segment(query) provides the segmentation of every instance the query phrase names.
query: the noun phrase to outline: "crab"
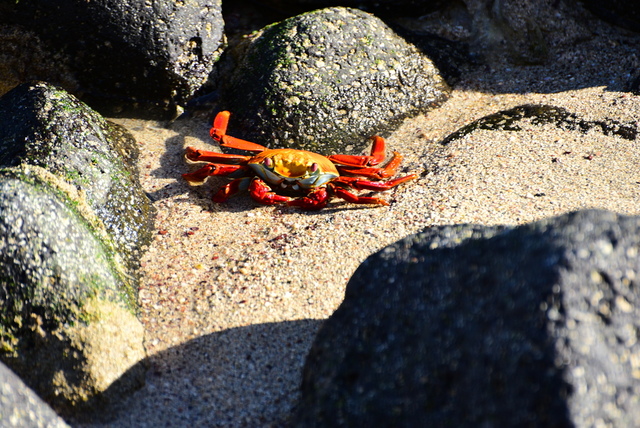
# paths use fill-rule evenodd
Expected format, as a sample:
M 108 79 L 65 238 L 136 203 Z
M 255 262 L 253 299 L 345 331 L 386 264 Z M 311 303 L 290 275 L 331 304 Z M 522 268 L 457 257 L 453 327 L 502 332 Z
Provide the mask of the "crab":
M 414 174 L 392 179 L 403 157 L 397 152 L 393 152 L 393 158 L 383 167 L 375 167 L 385 160 L 385 140 L 378 136 L 371 137 L 373 141 L 371 155 L 338 155 L 324 156 L 310 151 L 291 149 L 269 149 L 261 145 L 230 136 L 226 134 L 230 116 L 229 111 L 222 111 L 216 115 L 210 133 L 211 137 L 222 146 L 257 153 L 253 156 L 247 155 L 229 154 L 200 150 L 190 146 L 186 148 L 186 159 L 191 162 L 208 162 L 204 166 L 194 172 L 183 174 L 183 178 L 192 184 L 201 184 L 210 176 L 226 176 L 233 179 L 213 195 L 213 201 L 218 203 L 223 202 L 236 193 L 247 190 L 254 200 L 265 205 L 285 204 L 308 210 L 318 210 L 324 208 L 334 196 L 355 204 L 390 205 L 383 199 L 370 196 L 358 196 L 347 189 L 379 192 L 388 190 L 400 184 L 415 178 Z

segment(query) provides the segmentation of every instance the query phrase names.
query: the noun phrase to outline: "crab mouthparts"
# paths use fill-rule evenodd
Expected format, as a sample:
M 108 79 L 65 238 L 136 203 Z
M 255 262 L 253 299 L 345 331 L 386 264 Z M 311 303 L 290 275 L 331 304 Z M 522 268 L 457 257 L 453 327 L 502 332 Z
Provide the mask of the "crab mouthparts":
M 298 190 L 300 189 L 300 184 L 298 180 L 296 179 L 284 178 L 280 185 L 283 189 L 287 189 Z

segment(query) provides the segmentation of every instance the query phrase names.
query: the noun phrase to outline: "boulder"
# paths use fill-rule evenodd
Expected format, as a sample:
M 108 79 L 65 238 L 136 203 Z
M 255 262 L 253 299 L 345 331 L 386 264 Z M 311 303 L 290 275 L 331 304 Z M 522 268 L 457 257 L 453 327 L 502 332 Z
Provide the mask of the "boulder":
M 43 427 L 60 428 L 69 427 L 66 423 L 45 403 L 30 389 L 22 382 L 20 378 L 3 364 L 0 362 L 0 415 L 2 415 L 2 423 L 5 428 Z
M 136 318 L 139 258 L 149 240 L 153 223 L 153 207 L 138 183 L 136 167 L 137 147 L 131 136 L 121 128 L 111 125 L 84 104 L 61 89 L 42 83 L 20 85 L 0 99 L 0 303 L 0 358 L 46 401 L 59 412 L 72 413 L 117 401 L 144 383 L 145 366 L 137 363 L 145 358 L 142 323 Z
M 131 135 L 121 127 L 109 122 L 78 99 L 60 88 L 44 83 L 24 83 L 0 98 L 0 168 L 30 165 L 44 168 L 81 192 L 83 197 L 110 234 L 131 271 L 136 270 L 142 248 L 150 242 L 154 212 L 151 202 L 139 185 L 136 161 L 139 153 L 137 144 Z
M 346 289 L 344 301 L 319 331 L 304 367 L 301 402 L 295 414 L 293 427 L 345 426 L 555 426 L 559 427 L 614 426 L 640 426 L 640 344 L 637 339 L 640 326 L 640 291 L 638 287 L 640 234 L 640 217 L 628 217 L 605 211 L 585 210 L 517 227 L 488 227 L 468 225 L 434 227 L 400 241 L 369 257 L 355 272 Z
M 397 35 L 377 17 L 357 9 L 329 8 L 302 14 L 264 28 L 232 56 L 240 59 L 232 74 L 220 81 L 221 107 L 233 113 L 229 130 L 230 134 L 270 147 L 286 147 L 309 150 L 326 155 L 336 153 L 358 154 L 370 146 L 368 138 L 375 134 L 388 135 L 404 119 L 428 110 L 447 98 L 449 89 L 432 62 L 416 48 Z
M 90 217 L 80 198 L 73 197 L 73 188 L 55 187 L 56 180 L 39 166 L 3 170 L 0 174 L 0 342 L 0 358 L 46 401 L 60 412 L 68 412 L 87 403 L 98 403 L 95 398 L 109 388 L 121 375 L 146 356 L 143 345 L 143 327 L 136 317 L 136 289 L 119 258 L 115 246 L 106 233 L 101 233 L 97 219 Z M 139 366 L 137 372 L 118 384 L 104 401 L 112 401 L 144 384 L 144 369 Z
M 4 75 L 17 83 L 40 78 L 63 86 L 105 115 L 135 115 L 144 117 L 167 118 L 174 116 L 178 106 L 183 104 L 207 79 L 224 46 L 223 20 L 220 0 L 196 0 L 187 2 L 130 0 L 125 2 L 110 0 L 75 1 L 63 0 L 56 2 L 54 7 L 47 1 L 14 2 L 3 6 L 0 10 L 1 37 L 9 37 L 0 48 L 0 57 L 11 58 L 6 69 L 0 65 L 0 77 Z M 59 64 L 68 72 L 60 75 Z M 19 49 L 7 41 L 18 42 Z M 16 31 L 26 37 L 14 37 Z

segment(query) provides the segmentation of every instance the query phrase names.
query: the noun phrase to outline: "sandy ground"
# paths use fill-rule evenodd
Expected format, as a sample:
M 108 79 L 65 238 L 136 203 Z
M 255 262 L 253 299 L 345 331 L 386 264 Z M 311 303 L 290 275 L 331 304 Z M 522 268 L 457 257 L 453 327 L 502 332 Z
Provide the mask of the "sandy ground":
M 209 124 L 200 118 L 166 124 L 124 119 L 117 120 L 135 134 L 143 153 L 140 163 L 142 185 L 155 201 L 157 236 L 143 259 L 144 276 L 140 292 L 141 318 L 147 331 L 146 344 L 151 365 L 145 387 L 131 397 L 109 426 L 130 427 L 201 426 L 246 427 L 282 426 L 296 401 L 305 356 L 320 325 L 340 304 L 349 278 L 366 257 L 394 241 L 433 225 L 467 222 L 486 224 L 518 224 L 591 206 L 635 215 L 640 211 L 640 139 L 630 141 L 595 130 L 586 132 L 559 129 L 553 125 L 527 127 L 521 133 L 478 131 L 443 148 L 438 141 L 467 123 L 500 110 L 527 103 L 543 103 L 566 108 L 588 121 L 609 118 L 625 123 L 635 123 L 640 114 L 640 97 L 619 90 L 629 78 L 628 52 L 617 48 L 606 38 L 581 47 L 578 55 L 554 66 L 488 68 L 467 76 L 455 86 L 452 96 L 441 108 L 407 121 L 387 139 L 388 150 L 399 150 L 405 157 L 401 173 L 416 173 L 420 178 L 382 194 L 392 204 L 388 207 L 361 207 L 339 202 L 319 212 L 302 212 L 293 208 L 257 206 L 247 195 L 239 195 L 224 205 L 211 203 L 211 194 L 224 180 L 211 178 L 204 186 L 189 186 L 179 175 L 195 168 L 182 158 L 186 145 L 215 150 L 208 136 Z M 610 45 L 609 52 L 597 48 Z M 233 135 L 233 118 L 228 131 Z

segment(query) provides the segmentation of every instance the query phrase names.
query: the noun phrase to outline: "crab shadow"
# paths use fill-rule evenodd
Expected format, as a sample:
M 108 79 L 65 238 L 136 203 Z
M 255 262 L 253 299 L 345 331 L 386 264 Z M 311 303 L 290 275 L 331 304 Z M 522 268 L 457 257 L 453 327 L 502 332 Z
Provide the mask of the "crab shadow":
M 322 320 L 305 319 L 301 320 L 250 325 L 207 334 L 149 356 L 138 364 L 148 368 L 145 385 L 130 396 L 83 418 L 82 423 L 95 424 L 116 423 L 120 426 L 144 426 L 158 422 L 163 426 L 227 426 L 241 420 L 248 426 L 286 426 L 286 421 L 297 402 L 299 385 L 305 360 Z M 119 382 L 134 373 L 137 367 L 133 367 L 119 378 Z M 149 421 L 149 415 L 153 415 L 153 421 Z
M 209 187 L 210 179 L 205 186 L 191 186 L 180 176 L 189 170 L 189 164 L 184 160 L 185 145 L 197 144 L 201 147 L 205 147 L 210 140 L 208 132 L 210 127 L 204 119 L 194 118 L 185 118 L 162 124 L 164 128 L 174 131 L 178 134 L 168 138 L 163 142 L 165 147 L 159 159 L 159 166 L 149 172 L 152 176 L 162 179 L 174 179 L 161 188 L 147 193 L 150 199 L 155 202 L 163 199 L 176 198 L 189 193 L 199 194 L 201 199 L 203 195 L 200 189 L 192 193 L 192 189 L 204 188 Z M 213 144 L 210 149 L 214 149 Z

